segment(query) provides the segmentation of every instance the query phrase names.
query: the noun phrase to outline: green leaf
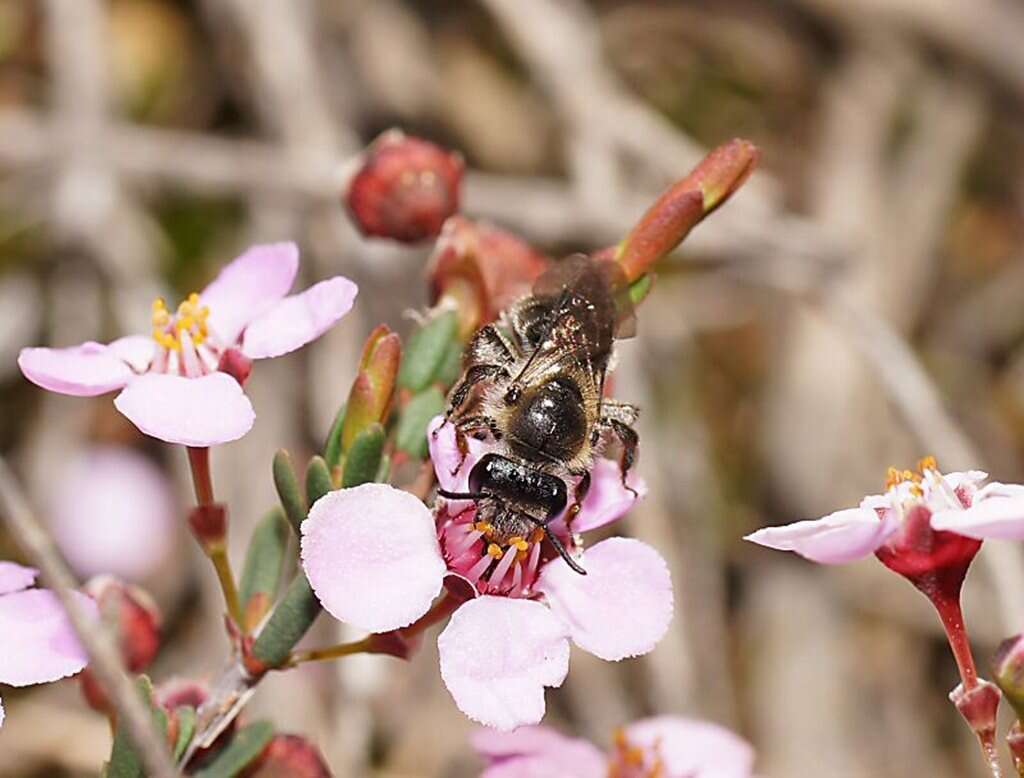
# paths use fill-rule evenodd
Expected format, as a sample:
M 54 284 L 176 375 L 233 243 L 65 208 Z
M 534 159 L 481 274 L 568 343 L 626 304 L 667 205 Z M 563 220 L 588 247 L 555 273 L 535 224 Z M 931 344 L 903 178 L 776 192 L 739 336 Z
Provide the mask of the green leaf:
M 378 483 L 387 483 L 390 472 L 391 462 L 391 458 L 388 454 L 383 454 L 380 459 L 378 468 L 373 480 Z
M 325 443 L 323 456 L 331 472 L 340 465 L 342 453 L 342 445 L 341 438 L 344 425 L 346 410 L 346 406 L 344 403 L 340 408 L 335 418 Z
M 180 760 L 191 740 L 195 732 L 196 724 L 196 709 L 190 706 L 180 706 L 175 709 L 175 713 L 178 723 L 178 736 L 174 747 L 173 758 L 175 762 Z
M 446 398 L 436 386 L 432 386 L 416 395 L 408 402 L 403 410 L 396 430 L 395 441 L 397 448 L 418 459 L 427 457 L 428 450 L 426 430 L 431 419 L 444 411 Z
M 240 584 L 239 592 L 247 627 L 252 628 L 267 611 L 272 603 L 280 581 L 283 562 L 290 534 L 288 523 L 281 508 L 275 507 L 264 516 L 255 529 L 247 551 Z M 258 598 L 259 604 L 252 599 Z
M 274 735 L 272 723 L 265 721 L 259 721 L 239 729 L 226 747 L 205 767 L 194 774 L 199 778 L 232 778 L 237 775 L 257 757 L 258 757 Z
M 451 342 L 457 338 L 457 315 L 453 310 L 436 317 L 412 334 L 407 345 L 398 376 L 398 385 L 417 394 L 438 378 Z
M 297 536 L 300 534 L 300 526 L 306 515 L 307 509 L 289 453 L 283 449 L 276 451 L 273 461 L 273 477 L 275 486 L 284 511 Z
M 374 481 L 379 468 L 385 440 L 385 432 L 383 426 L 375 422 L 357 435 L 345 458 L 342 476 L 342 486 L 346 488 Z
M 450 387 L 455 384 L 462 372 L 462 361 L 464 346 L 458 339 L 453 339 L 449 343 L 440 368 L 436 377 L 436 383 L 446 387 Z
M 108 778 L 144 778 L 143 765 L 125 726 L 122 722 L 116 729 L 110 757 L 105 773 Z M 150 679 L 145 676 L 139 676 L 135 685 L 145 704 L 150 710 L 154 725 L 163 743 L 166 739 L 167 725 L 167 716 L 161 708 L 154 706 L 152 700 L 153 688 Z
M 312 506 L 322 496 L 333 490 L 333 484 L 331 478 L 330 471 L 324 458 L 319 456 L 314 456 L 309 461 L 306 472 L 306 493 L 308 505 Z
M 292 649 L 306 633 L 321 611 L 321 607 L 304 574 L 300 570 L 256 639 L 252 651 L 256 659 L 270 667 L 278 667 L 286 661 Z

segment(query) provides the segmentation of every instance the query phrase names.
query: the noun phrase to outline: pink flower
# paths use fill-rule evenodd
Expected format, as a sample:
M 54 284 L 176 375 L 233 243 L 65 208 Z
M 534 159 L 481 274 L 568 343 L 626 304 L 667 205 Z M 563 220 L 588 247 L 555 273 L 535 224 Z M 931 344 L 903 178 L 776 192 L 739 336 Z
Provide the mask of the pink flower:
M 193 293 L 171 313 L 160 298 L 153 303 L 153 335 L 126 336 L 106 345 L 90 341 L 70 348 L 25 348 L 19 355 L 18 364 L 27 379 L 50 391 L 77 396 L 94 396 L 120 389 L 114 401 L 116 408 L 146 434 L 171 443 L 200 448 L 241 438 L 252 426 L 255 411 L 240 385 L 248 374 L 250 360 L 277 357 L 297 349 L 322 335 L 350 310 L 358 290 L 354 283 L 340 276 L 325 280 L 296 295 L 286 296 L 298 271 L 298 248 L 292 243 L 256 245 L 229 264 L 201 294 Z
M 527 538 L 512 538 L 502 548 L 488 538 L 489 528 L 476 522 L 473 502 L 439 500 L 433 512 L 414 496 L 380 483 L 332 492 L 316 502 L 302 526 L 302 559 L 308 579 L 324 607 L 338 619 L 375 633 L 401 629 L 423 617 L 444 586 L 465 598 L 438 639 L 441 675 L 459 708 L 472 719 L 505 730 L 539 721 L 544 716 L 544 687 L 560 685 L 567 673 L 571 641 L 600 658 L 615 661 L 650 652 L 667 630 L 673 607 L 671 583 L 666 563 L 653 548 L 634 539 L 615 537 L 598 543 L 584 553 L 576 531 L 608 524 L 623 515 L 637 498 L 622 486 L 616 465 L 600 462 L 593 472 L 593 486 L 568 531 L 564 515 L 551 523 L 551 529 L 588 574 L 575 573 L 538 530 Z M 463 491 L 469 471 L 485 450 L 482 442 L 470 440 L 470 454 L 461 465 L 452 427 L 437 419 L 429 427 L 433 464 L 442 488 Z M 639 479 L 631 484 L 640 494 L 645 490 Z
M 76 573 L 86 578 L 106 572 L 131 581 L 140 581 L 159 570 L 172 551 L 176 542 L 179 522 L 171 489 L 160 469 L 144 456 L 127 447 L 97 446 L 73 456 L 54 483 L 49 525 L 62 554 Z
M 747 536 L 747 540 L 775 549 L 793 551 L 813 561 L 828 564 L 847 562 L 876 553 L 889 565 L 893 551 L 915 566 L 943 563 L 977 551 L 977 544 L 963 539 L 1002 538 L 1024 538 L 1024 486 L 993 483 L 979 487 L 988 474 L 978 471 L 955 472 L 943 475 L 937 469 L 933 460 L 928 458 L 919 465 L 919 472 L 889 470 L 886 494 L 865 496 L 858 507 L 841 510 L 820 519 L 761 529 Z M 930 548 L 922 548 L 923 534 L 929 535 Z M 927 557 L 912 561 L 909 556 L 915 551 Z
M 87 658 L 56 595 L 47 589 L 30 589 L 38 573 L 33 569 L 10 562 L 0 561 L 0 683 L 18 687 L 54 681 L 75 674 L 85 667 Z M 76 597 L 83 608 L 98 617 L 98 611 L 93 601 L 84 594 L 76 593 Z M 3 707 L 0 703 L 0 725 L 4 717 Z
M 712 723 L 672 716 L 662 716 L 637 721 L 618 731 L 613 750 L 607 755 L 588 741 L 564 736 L 546 727 L 524 727 L 509 733 L 480 730 L 473 735 L 473 745 L 488 763 L 480 778 L 752 778 L 754 754 L 749 744 L 728 730 Z

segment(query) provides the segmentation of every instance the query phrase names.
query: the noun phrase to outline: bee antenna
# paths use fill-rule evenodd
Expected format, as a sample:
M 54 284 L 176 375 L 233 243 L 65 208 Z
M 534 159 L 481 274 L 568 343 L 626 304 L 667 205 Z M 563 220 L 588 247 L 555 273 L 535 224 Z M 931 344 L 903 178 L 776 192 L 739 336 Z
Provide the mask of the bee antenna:
M 482 492 L 454 492 L 439 488 L 437 490 L 437 494 L 447 499 L 464 500 L 478 500 L 486 498 L 488 495 Z
M 528 516 L 530 520 L 543 530 L 545 536 L 551 543 L 560 556 L 574 572 L 583 575 L 587 575 L 586 570 L 579 565 L 570 555 L 564 545 L 556 535 L 552 533 L 547 523 Z

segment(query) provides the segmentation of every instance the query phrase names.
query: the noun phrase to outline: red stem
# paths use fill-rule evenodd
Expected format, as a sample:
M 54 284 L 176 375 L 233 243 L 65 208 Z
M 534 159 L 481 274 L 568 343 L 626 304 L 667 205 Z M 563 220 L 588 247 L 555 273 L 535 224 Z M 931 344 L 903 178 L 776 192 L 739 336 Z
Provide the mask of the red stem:
M 211 475 L 209 449 L 205 447 L 201 448 L 186 447 L 197 501 L 200 506 L 213 504 L 215 502 Z
M 969 692 L 978 686 L 978 677 L 975 663 L 964 623 L 961 605 L 959 597 L 954 598 L 934 597 L 932 601 L 942 622 L 963 683 L 964 691 Z

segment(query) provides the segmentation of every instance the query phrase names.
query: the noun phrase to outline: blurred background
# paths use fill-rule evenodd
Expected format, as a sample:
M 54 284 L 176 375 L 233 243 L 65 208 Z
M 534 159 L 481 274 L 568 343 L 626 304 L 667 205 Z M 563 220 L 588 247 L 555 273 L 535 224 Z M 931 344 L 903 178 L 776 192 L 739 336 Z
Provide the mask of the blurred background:
M 349 386 L 362 339 L 382 320 L 406 334 L 427 300 L 422 274 L 429 250 L 361 239 L 339 201 L 348 160 L 381 131 L 395 125 L 461 151 L 468 162 L 463 212 L 512 229 L 553 256 L 615 243 L 664 185 L 687 172 L 709 147 L 740 134 L 763 151 L 760 172 L 671 258 L 639 315 L 639 337 L 622 344 L 616 393 L 642 407 L 640 469 L 652 492 L 621 529 L 652 542 L 671 561 L 678 611 L 670 635 L 646 658 L 613 666 L 576 651 L 565 687 L 548 693 L 548 722 L 606 745 L 617 725 L 652 712 L 682 713 L 720 721 L 752 739 L 765 777 L 983 776 L 973 738 L 945 697 L 957 678 L 936 619 L 923 598 L 873 560 L 829 570 L 740 541 L 753 528 L 820 515 L 882 490 L 886 469 L 934 453 L 945 470 L 980 466 L 1004 482 L 1024 480 L 1024 119 L 1024 7 L 1012 0 L 722 0 L 649 2 L 636 0 L 0 0 L 0 440 L 79 575 L 111 569 L 150 588 L 164 608 L 167 638 L 153 678 L 214 676 L 226 652 L 215 581 L 179 519 L 188 491 L 183 454 L 145 440 L 103 399 L 64 398 L 35 389 L 16 370 L 16 354 L 26 344 L 66 345 L 147 330 L 152 297 L 182 298 L 253 241 L 295 239 L 303 247 L 303 283 L 343 272 L 362 286 L 356 310 L 326 337 L 299 353 L 260 365 L 249 386 L 259 418 L 251 434 L 213 454 L 217 493 L 231 505 L 236 559 L 249 528 L 274 499 L 269 464 L 275 448 L 288 446 L 300 461 L 318 447 Z M 471 729 L 442 686 L 432 639 L 411 663 L 364 657 L 268 677 L 247 712 L 315 739 L 338 776 L 471 776 L 479 767 L 465 740 Z M 0 776 L 94 775 L 109 749 L 107 725 L 68 683 L 3 692 L 9 717 L 0 733 Z M 966 592 L 967 620 L 983 667 L 1000 639 L 1024 627 L 1024 560 L 1018 545 L 989 542 L 975 565 Z M 342 628 L 323 618 L 308 642 L 334 642 Z M 0 533 L 0 558 L 21 558 L 11 539 Z

